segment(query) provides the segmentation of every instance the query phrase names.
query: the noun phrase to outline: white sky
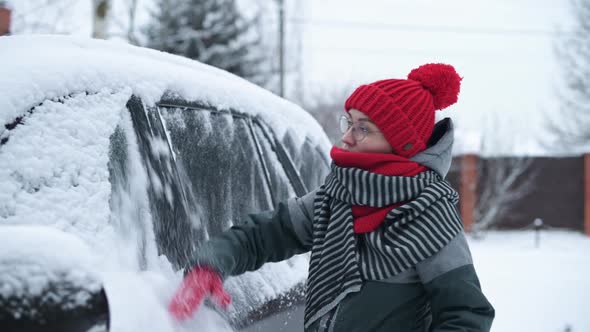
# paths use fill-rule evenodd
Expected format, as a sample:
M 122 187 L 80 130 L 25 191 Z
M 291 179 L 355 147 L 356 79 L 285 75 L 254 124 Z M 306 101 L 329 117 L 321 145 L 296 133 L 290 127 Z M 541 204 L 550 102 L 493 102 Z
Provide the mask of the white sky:
M 499 115 L 495 122 L 499 124 L 493 130 L 518 142 L 514 149 L 520 153 L 539 153 L 539 147 L 532 141 L 542 135 L 542 111 L 558 112 L 555 88 L 559 83 L 559 71 L 553 49 L 557 31 L 564 30 L 571 24 L 567 0 L 412 0 L 367 0 L 363 1 L 345 0 L 309 1 L 305 20 L 304 46 L 306 55 L 304 65 L 307 80 L 345 86 L 387 78 L 404 78 L 411 69 L 427 62 L 445 62 L 453 65 L 464 78 L 459 102 L 441 115 L 453 117 L 460 131 L 486 131 L 485 124 L 491 122 L 488 116 Z M 499 150 L 511 150 L 507 147 Z
M 440 114 L 454 119 L 460 133 L 474 138 L 478 132 L 494 132 L 499 137 L 511 139 L 497 143 L 496 153 L 541 153 L 542 148 L 535 142 L 547 136 L 543 127 L 544 112 L 559 112 L 556 89 L 560 84 L 559 68 L 553 50 L 555 40 L 559 35 L 557 31 L 567 31 L 571 23 L 567 0 L 322 0 L 306 0 L 303 13 L 286 12 L 291 22 L 303 27 L 303 78 L 308 89 L 317 90 L 318 85 L 329 91 L 346 89 L 379 79 L 405 77 L 410 70 L 424 63 L 441 62 L 452 64 L 464 78 L 459 103 Z M 57 31 L 88 35 L 90 31 L 90 0 L 62 0 L 65 15 L 59 19 L 47 17 L 49 23 L 59 21 Z M 28 0 L 15 2 L 15 25 L 25 23 L 19 12 L 29 12 L 48 0 Z M 127 0 L 114 1 L 117 13 L 126 13 Z M 113 29 L 125 31 L 125 17 L 118 16 Z M 149 14 L 144 10 L 139 13 L 138 22 L 147 22 Z M 294 2 L 304 0 L 287 0 L 288 10 L 295 7 Z M 152 0 L 139 0 L 140 8 L 150 4 Z M 494 122 L 494 128 L 485 125 Z M 266 7 L 271 4 L 261 0 Z

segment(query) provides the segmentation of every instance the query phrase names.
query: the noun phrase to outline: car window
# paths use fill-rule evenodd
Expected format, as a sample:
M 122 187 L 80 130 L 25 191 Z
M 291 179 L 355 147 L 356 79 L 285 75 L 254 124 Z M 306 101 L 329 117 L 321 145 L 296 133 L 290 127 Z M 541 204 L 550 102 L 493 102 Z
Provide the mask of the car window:
M 293 185 L 293 182 L 300 181 L 298 173 L 288 176 L 285 170 L 285 164 L 292 161 L 286 160 L 279 160 L 276 150 L 275 142 L 270 140 L 273 138 L 268 136 L 264 131 L 261 126 L 255 123 L 253 126 L 256 139 L 261 149 L 261 153 L 268 170 L 273 197 L 275 206 L 281 201 L 296 195 Z
M 217 234 L 243 219 L 249 213 L 270 209 L 274 206 L 270 189 L 266 175 L 267 171 L 259 157 L 255 141 L 247 118 L 234 115 L 230 113 L 201 109 L 192 109 L 177 107 L 159 107 L 176 157 L 176 164 L 182 169 L 181 173 L 191 185 L 191 192 L 200 208 L 200 215 L 210 234 Z M 272 181 L 278 182 L 276 172 L 270 172 Z
M 130 193 L 125 189 L 136 187 L 127 183 L 135 180 L 142 171 L 124 166 L 132 153 L 138 153 L 137 159 L 141 161 L 147 180 L 147 193 L 149 201 L 149 211 L 152 221 L 158 252 L 165 255 L 168 259 L 177 269 L 184 268 L 188 263 L 196 244 L 207 237 L 206 228 L 199 225 L 202 220 L 199 213 L 200 209 L 192 197 L 192 191 L 190 181 L 184 180 L 182 167 L 175 160 L 175 156 L 166 130 L 161 112 L 155 107 L 145 109 L 141 100 L 134 96 L 129 101 L 127 105 L 131 118 L 135 135 L 122 135 L 116 130 L 111 139 L 109 168 L 113 190 L 111 202 L 111 208 L 116 216 L 118 206 L 126 207 L 125 202 L 141 193 Z M 119 209 L 126 214 L 126 209 Z M 138 146 L 133 148 L 127 146 Z
M 58 98 L 44 100 L 27 112 L 6 131 L 3 143 L 0 147 L 0 223 L 24 225 L 32 224 L 52 227 L 77 236 L 96 248 L 109 248 L 112 244 L 106 241 L 96 240 L 105 234 L 109 234 L 115 226 L 110 220 L 108 200 L 111 191 L 108 174 L 105 170 L 109 159 L 109 136 L 121 120 L 129 94 L 103 91 L 98 93 L 80 93 Z
M 285 149 L 290 156 L 295 167 L 299 173 L 304 184 L 309 191 L 313 190 L 323 182 L 329 171 L 329 161 L 327 158 L 328 154 L 319 146 L 306 137 L 302 143 L 294 143 L 297 141 L 294 137 L 298 134 L 289 129 L 280 140 L 280 143 Z
M 276 138 L 263 130 L 251 116 L 237 112 L 220 111 L 206 107 L 188 106 L 176 106 L 172 103 L 160 104 L 157 110 L 161 116 L 174 152 L 175 164 L 179 171 L 181 182 L 189 183 L 191 199 L 199 206 L 199 218 L 206 227 L 210 236 L 217 234 L 233 225 L 243 222 L 247 214 L 271 209 L 280 202 L 296 194 L 289 176 L 275 150 Z M 242 309 L 229 313 L 233 320 L 243 323 L 245 319 L 252 319 L 253 310 L 259 310 L 268 300 L 282 294 L 276 287 L 281 284 L 287 290 L 304 281 L 307 262 L 306 258 L 295 257 L 286 262 L 267 264 L 259 270 L 233 278 L 229 278 L 226 285 L 232 294 L 234 307 Z M 280 273 L 289 275 L 280 282 L 275 279 Z M 297 301 L 303 298 L 290 296 Z M 262 310 L 269 314 L 273 310 Z

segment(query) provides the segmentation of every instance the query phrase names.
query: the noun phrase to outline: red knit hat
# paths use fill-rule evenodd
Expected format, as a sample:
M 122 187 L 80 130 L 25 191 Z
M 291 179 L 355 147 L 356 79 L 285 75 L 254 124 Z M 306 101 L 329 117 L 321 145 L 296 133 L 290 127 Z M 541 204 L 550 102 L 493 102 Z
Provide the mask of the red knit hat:
M 457 102 L 461 78 L 450 64 L 425 64 L 411 71 L 407 79 L 390 79 L 382 80 L 366 85 L 362 85 L 355 90 L 346 101 L 345 110 L 356 109 L 364 113 L 376 124 L 392 147 L 395 153 L 401 156 L 409 158 L 426 149 L 428 141 L 432 133 L 435 122 L 435 111 L 443 109 Z

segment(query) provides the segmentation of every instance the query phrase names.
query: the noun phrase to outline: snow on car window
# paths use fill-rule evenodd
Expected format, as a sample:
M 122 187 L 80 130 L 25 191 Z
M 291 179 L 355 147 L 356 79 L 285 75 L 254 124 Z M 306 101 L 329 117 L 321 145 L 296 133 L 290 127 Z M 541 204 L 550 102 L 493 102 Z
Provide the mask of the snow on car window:
M 254 126 L 256 136 L 262 151 L 262 156 L 268 166 L 268 168 L 273 194 L 276 198 L 285 197 L 291 197 L 295 196 L 295 192 L 291 183 L 283 167 L 283 165 L 279 160 L 269 140 L 260 126 Z
M 109 228 L 110 209 L 108 203 L 111 190 L 107 165 L 109 158 L 109 137 L 121 119 L 121 115 L 129 95 L 129 90 L 113 93 L 105 91 L 94 94 L 78 94 L 61 101 L 47 100 L 32 110 L 31 114 L 22 120 L 22 124 L 10 131 L 7 142 L 0 149 L 0 205 L 0 218 L 3 224 L 26 224 L 47 225 L 76 235 L 90 243 L 101 246 L 100 236 Z
M 192 196 L 202 211 L 202 218 L 209 235 L 215 235 L 235 224 L 241 223 L 248 213 L 252 213 L 273 208 L 273 200 L 280 201 L 295 195 L 291 184 L 267 139 L 259 131 L 255 141 L 254 135 L 258 130 L 247 117 L 233 115 L 227 112 L 219 112 L 201 109 L 174 107 L 159 107 L 166 124 L 176 156 L 176 163 L 182 170 L 184 181 L 190 184 Z M 296 285 L 304 281 L 307 273 L 307 258 L 303 256 L 294 258 L 287 262 L 267 264 L 260 270 L 227 280 L 227 287 L 232 293 L 234 305 L 231 314 L 234 319 L 243 320 L 249 311 L 257 308 L 267 301 L 285 293 Z M 260 154 L 257 148 L 258 143 L 261 149 Z M 269 179 L 265 178 L 268 171 Z
M 231 226 L 234 221 L 238 221 L 248 213 L 271 208 L 268 187 L 252 136 L 246 120 L 241 118 L 233 118 L 231 114 L 180 108 L 161 108 L 163 117 L 170 135 L 172 146 L 177 157 L 177 164 L 182 167 L 191 184 L 195 199 L 201 207 L 210 232 L 215 234 Z
M 295 139 L 298 135 L 292 130 L 288 130 L 282 139 L 281 143 L 292 156 L 296 156 L 296 158 L 292 158 L 299 173 L 308 190 L 313 190 L 318 183 L 323 183 L 325 176 L 327 176 L 329 169 L 329 162 L 328 155 L 325 151 L 325 146 L 318 144 L 310 139 L 306 139 L 303 144 Z
M 30 296 L 42 292 L 48 284 L 59 283 L 77 291 L 74 304 L 66 296 L 62 299 L 59 292 L 51 292 L 52 301 L 67 305 L 77 305 L 85 301 L 89 293 L 102 286 L 108 295 L 111 318 L 111 331 L 160 331 L 164 332 L 193 330 L 196 325 L 207 331 L 230 331 L 228 324 L 212 311 L 205 309 L 185 326 L 177 326 L 170 318 L 166 310 L 166 302 L 180 281 L 183 273 L 174 271 L 166 257 L 158 255 L 147 188 L 151 180 L 148 174 L 130 112 L 126 107 L 131 95 L 129 88 L 118 92 L 104 90 L 97 93 L 81 93 L 45 101 L 34 108 L 5 134 L 7 140 L 0 147 L 0 228 L 2 251 L 0 257 L 0 276 L 10 278 L 10 283 L 0 280 L 0 301 L 14 295 L 26 302 Z M 149 153 L 161 158 L 167 156 L 160 137 L 154 137 L 156 148 L 150 147 Z M 145 312 L 150 312 L 150 320 L 145 319 Z

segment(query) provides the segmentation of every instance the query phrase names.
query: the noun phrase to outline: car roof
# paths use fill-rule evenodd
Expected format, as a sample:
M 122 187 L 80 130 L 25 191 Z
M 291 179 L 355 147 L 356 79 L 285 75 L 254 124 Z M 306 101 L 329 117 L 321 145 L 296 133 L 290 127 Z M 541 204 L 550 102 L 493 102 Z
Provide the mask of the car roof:
M 69 36 L 49 35 L 22 35 L 0 37 L 0 61 L 3 73 L 0 77 L 0 120 L 6 125 L 34 106 L 47 99 L 57 98 L 81 92 L 118 91 L 128 91 L 129 95 L 137 95 L 148 106 L 154 106 L 167 91 L 190 101 L 197 101 L 222 109 L 231 109 L 261 117 L 272 127 L 279 139 L 291 128 L 296 139 L 311 139 L 320 145 L 328 146 L 329 142 L 319 124 L 306 112 L 298 106 L 231 73 L 182 57 L 150 49 L 130 45 L 120 41 L 109 41 Z M 0 136 L 5 129 L 0 125 Z

